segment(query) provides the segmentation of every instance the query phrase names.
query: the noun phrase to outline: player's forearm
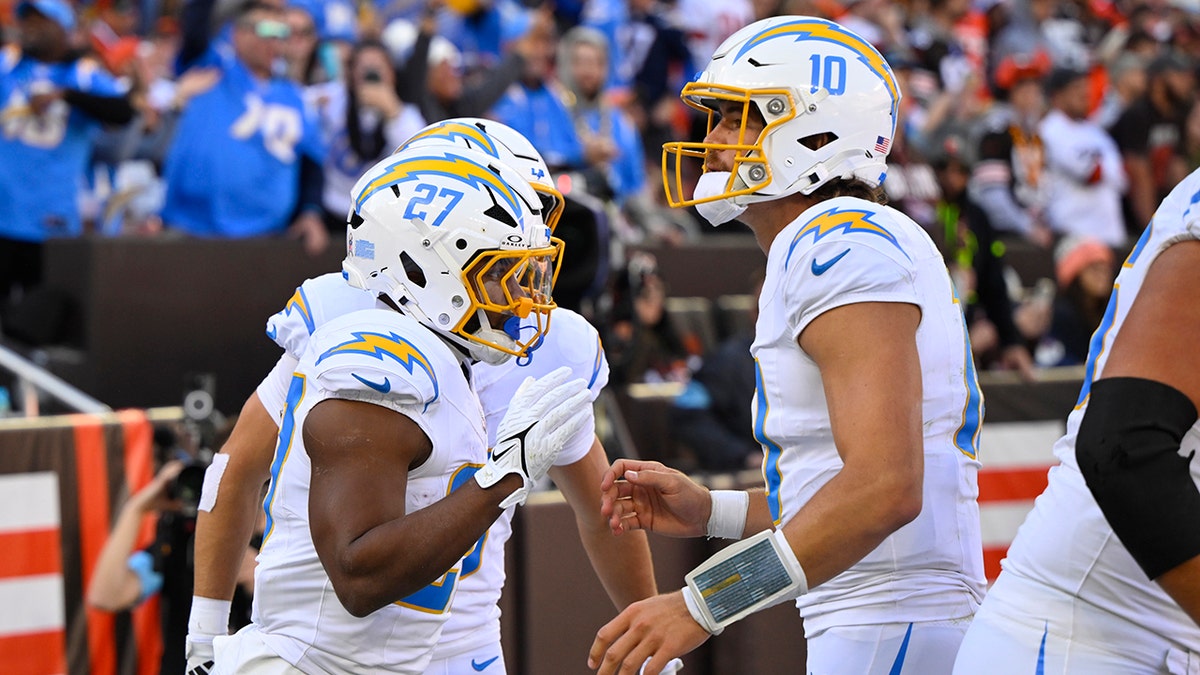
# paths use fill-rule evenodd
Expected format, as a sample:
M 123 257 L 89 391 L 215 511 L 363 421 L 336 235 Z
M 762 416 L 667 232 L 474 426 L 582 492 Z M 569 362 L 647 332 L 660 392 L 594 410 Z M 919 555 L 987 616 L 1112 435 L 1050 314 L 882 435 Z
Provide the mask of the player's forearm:
M 318 554 L 344 607 L 354 616 L 364 617 L 427 586 L 452 569 L 502 512 L 499 503 L 521 485 L 521 477 L 509 474 L 486 491 L 471 480 L 446 497 L 425 508 L 380 524 L 328 551 L 318 545 Z M 321 539 L 320 535 L 314 531 L 314 539 Z M 313 528 L 319 527 L 315 518 Z
M 93 571 L 87 599 L 90 606 L 109 611 L 121 611 L 129 608 L 135 603 L 141 592 L 140 583 L 136 574 L 128 567 L 128 560 L 133 551 L 145 512 L 128 502 L 118 517 L 117 522 L 105 543 Z
M 766 496 L 766 491 L 762 488 L 756 488 L 748 491 L 750 498 L 745 527 L 742 534 L 742 538 L 748 537 L 761 531 L 775 526 Z
M 252 537 L 261 501 L 261 482 L 240 481 L 227 473 L 219 500 L 209 512 L 201 511 L 198 517 L 195 538 L 195 563 L 194 594 L 198 596 L 229 601 L 233 596 L 244 553 Z
M 868 554 L 894 532 L 918 516 L 922 507 L 922 485 L 919 471 L 913 480 L 911 471 L 891 470 L 884 465 L 860 471 L 845 468 L 817 492 L 813 497 L 783 528 L 785 534 L 805 572 L 810 589 L 825 582 L 849 568 Z
M 577 518 L 577 525 L 579 529 L 581 540 L 592 566 L 610 598 L 619 611 L 634 602 L 658 594 L 654 576 L 652 558 L 646 534 L 642 531 L 629 532 L 619 537 L 613 536 L 606 523 L 602 521 L 598 525 Z
M 608 466 L 607 456 L 602 444 L 591 432 L 592 444 L 585 456 L 570 465 L 553 467 L 549 474 L 574 511 L 581 542 L 598 577 L 616 608 L 622 609 L 632 603 L 657 593 L 648 541 L 644 532 L 636 531 L 617 537 L 612 534 L 606 518 L 601 514 L 601 499 L 597 489 Z
M 263 485 L 270 477 L 270 467 L 278 429 L 274 417 L 266 410 L 257 393 L 251 395 L 243 407 L 233 431 L 210 471 L 216 469 L 219 461 L 227 461 L 218 477 L 206 477 L 204 492 L 205 502 L 211 502 L 209 510 L 200 510 L 195 537 L 195 552 L 194 595 L 226 601 L 232 598 L 242 560 L 253 533 L 261 507 Z

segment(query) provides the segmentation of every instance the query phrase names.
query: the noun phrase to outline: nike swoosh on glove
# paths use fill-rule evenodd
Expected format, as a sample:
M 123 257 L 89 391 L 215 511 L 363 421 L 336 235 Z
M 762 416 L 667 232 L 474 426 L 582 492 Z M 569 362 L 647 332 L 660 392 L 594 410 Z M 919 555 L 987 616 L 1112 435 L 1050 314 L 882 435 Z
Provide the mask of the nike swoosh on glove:
M 517 390 L 497 431 L 497 441 L 486 464 L 475 473 L 475 479 L 482 488 L 489 488 L 507 474 L 521 475 L 524 485 L 500 502 L 501 509 L 516 504 L 524 504 L 535 483 L 545 476 L 564 445 L 575 435 L 593 413 L 586 381 L 579 379 L 570 380 L 571 370 L 565 366 L 537 379 L 527 378 Z

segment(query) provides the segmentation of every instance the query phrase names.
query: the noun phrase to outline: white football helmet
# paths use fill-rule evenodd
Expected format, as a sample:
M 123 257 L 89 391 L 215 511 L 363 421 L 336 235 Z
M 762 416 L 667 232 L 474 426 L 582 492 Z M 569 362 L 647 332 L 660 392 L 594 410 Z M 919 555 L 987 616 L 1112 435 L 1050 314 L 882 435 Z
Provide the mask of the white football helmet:
M 413 147 L 448 143 L 482 151 L 500 160 L 518 171 L 538 193 L 542 203 L 543 219 L 552 232 L 556 227 L 563 211 L 565 203 L 564 197 L 556 187 L 552 176 L 544 160 L 532 143 L 516 130 L 500 122 L 481 118 L 460 117 L 446 120 L 432 124 L 415 134 L 398 148 L 397 152 Z
M 491 156 L 459 146 L 414 147 L 388 157 L 368 170 L 353 188 L 343 272 L 351 285 L 383 295 L 397 308 L 464 349 L 476 359 L 493 365 L 526 353 L 548 328 L 552 287 L 558 271 L 562 242 L 552 238 L 541 217 L 539 197 L 515 170 Z
M 744 106 L 738 144 L 675 142 L 664 144 L 662 167 L 667 196 L 672 206 L 685 206 L 727 198 L 740 205 L 776 199 L 796 193 L 810 194 L 831 179 L 856 178 L 873 187 L 880 185 L 886 176 L 885 160 L 895 135 L 901 92 L 889 64 L 869 42 L 835 22 L 808 16 L 779 16 L 758 21 L 734 33 L 720 46 L 703 72 L 684 87 L 681 96 L 687 104 L 709 114 L 710 133 L 720 104 L 728 100 Z M 723 193 L 685 199 L 681 178 L 683 157 L 704 159 L 706 151 L 736 150 L 736 157 Z M 747 138 L 745 125 L 754 104 L 766 124 L 757 139 Z M 812 140 L 823 133 L 831 140 L 818 148 Z

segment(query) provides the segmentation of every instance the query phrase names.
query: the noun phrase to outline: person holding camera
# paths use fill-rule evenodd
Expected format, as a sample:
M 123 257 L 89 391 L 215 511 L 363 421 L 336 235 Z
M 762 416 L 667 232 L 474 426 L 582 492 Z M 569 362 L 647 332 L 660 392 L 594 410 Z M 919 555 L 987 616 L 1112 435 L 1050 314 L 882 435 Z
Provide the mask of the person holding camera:
M 164 647 L 160 665 L 160 673 L 184 673 L 186 663 L 184 647 L 193 590 L 193 541 L 205 466 L 183 450 L 176 449 L 162 465 L 155 477 L 125 502 L 101 551 L 87 593 L 87 605 L 104 611 L 117 612 L 132 610 L 157 594 L 161 597 L 161 626 Z M 239 576 L 235 604 L 239 609 L 231 613 L 230 624 L 237 628 L 248 623 L 256 547 L 246 548 Z M 146 518 L 155 518 L 156 534 L 154 541 L 144 548 L 136 548 Z
M 350 209 L 350 197 L 354 184 L 366 169 L 390 153 L 427 124 L 416 105 L 405 104 L 397 94 L 395 73 L 387 49 L 381 42 L 365 40 L 355 45 L 348 58 L 345 82 L 337 81 L 315 86 L 309 90 L 310 99 L 316 102 L 322 133 L 329 149 L 323 166 L 324 184 L 322 202 L 330 229 L 344 229 L 346 214 Z

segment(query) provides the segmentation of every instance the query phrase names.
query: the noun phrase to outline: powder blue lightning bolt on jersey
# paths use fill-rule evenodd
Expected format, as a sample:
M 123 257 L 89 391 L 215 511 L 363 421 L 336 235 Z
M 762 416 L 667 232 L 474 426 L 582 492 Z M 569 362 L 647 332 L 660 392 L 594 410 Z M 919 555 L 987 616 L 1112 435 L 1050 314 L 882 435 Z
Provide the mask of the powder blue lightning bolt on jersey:
M 53 236 L 75 236 L 81 233 L 81 223 L 74 195 L 81 184 L 91 151 L 91 139 L 100 123 L 61 100 L 54 101 L 42 115 L 36 115 L 27 102 L 42 89 L 70 89 L 101 96 L 117 96 L 123 92 L 115 79 L 90 59 L 51 64 L 24 57 L 18 48 L 10 46 L 0 51 L 0 237 L 37 243 Z
M 1066 434 L 1054 445 L 1054 453 L 1061 463 L 1050 471 L 1049 484 L 1022 525 L 1003 562 L 1004 575 L 1034 581 L 1042 588 L 1076 596 L 1083 605 L 1096 609 L 1088 614 L 1112 615 L 1168 640 L 1176 647 L 1191 653 L 1194 660 L 1200 652 L 1200 629 L 1166 593 L 1146 575 L 1113 532 L 1081 475 L 1075 455 L 1077 434 L 1088 407 L 1091 383 L 1103 375 L 1110 351 L 1140 293 L 1151 264 L 1167 249 L 1178 242 L 1200 239 L 1200 172 L 1194 172 L 1182 181 L 1164 200 L 1124 263 L 1116 279 L 1105 313 L 1091 340 L 1084 381 L 1076 406 L 1067 419 Z M 1200 449 L 1200 421 L 1184 434 L 1180 454 L 1186 457 Z M 1200 462 L 1190 462 L 1191 479 L 1200 487 Z M 1061 618 L 1053 612 L 1045 617 L 1054 624 Z
M 192 99 L 183 113 L 163 171 L 168 186 L 162 218 L 166 224 L 197 236 L 246 237 L 280 232 L 286 228 L 298 202 L 300 157 L 304 154 L 319 164 L 323 161 L 324 150 L 315 116 L 304 106 L 299 86 L 285 79 L 258 80 L 236 58 L 210 50 L 204 64 L 218 63 L 223 75 L 214 88 Z
M 447 496 L 454 476 L 465 465 L 482 462 L 487 453 L 483 412 L 457 357 L 441 339 L 412 319 L 393 311 L 370 309 L 332 319 L 312 335 L 290 383 L 264 507 L 268 519 L 257 570 L 254 616 L 265 643 L 283 658 L 305 672 L 354 673 L 422 673 L 443 626 L 462 570 L 458 564 L 425 589 L 360 619 L 349 615 L 337 598 L 313 545 L 307 516 L 311 467 L 301 434 L 307 414 L 320 402 L 332 398 L 362 401 L 389 408 L 412 419 L 432 441 L 433 453 L 421 466 L 409 472 L 406 490 L 406 513 L 412 513 Z
M 776 236 L 770 249 L 752 351 L 756 365 L 757 388 L 753 405 L 754 433 L 765 452 L 763 470 L 771 514 L 777 523 L 787 523 L 842 466 L 834 441 L 819 369 L 796 341 L 804 329 L 822 313 L 843 305 L 864 302 L 901 302 L 919 306 L 922 315 L 916 338 L 923 373 L 924 459 L 923 511 L 916 519 L 895 532 L 856 565 L 797 600 L 810 637 L 832 626 L 952 619 L 971 615 L 983 598 L 984 580 L 977 497 L 978 441 L 983 408 L 963 318 L 940 252 L 921 228 L 897 210 L 859 199 L 845 197 L 824 201 L 808 209 Z

